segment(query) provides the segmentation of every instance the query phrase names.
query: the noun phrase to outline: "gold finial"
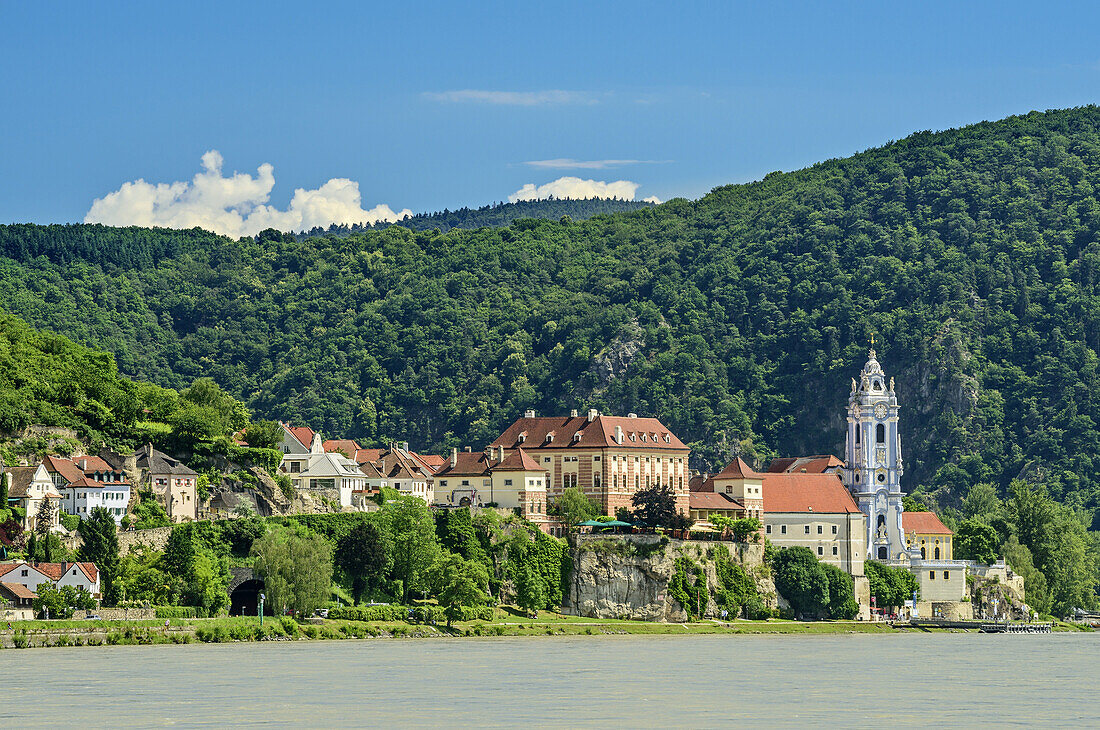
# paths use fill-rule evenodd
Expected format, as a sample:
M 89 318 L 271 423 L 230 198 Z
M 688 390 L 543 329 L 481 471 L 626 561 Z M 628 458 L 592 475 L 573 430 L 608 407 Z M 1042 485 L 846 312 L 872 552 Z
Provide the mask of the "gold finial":
M 875 335 L 872 331 L 871 338 L 871 345 L 873 349 L 875 342 Z

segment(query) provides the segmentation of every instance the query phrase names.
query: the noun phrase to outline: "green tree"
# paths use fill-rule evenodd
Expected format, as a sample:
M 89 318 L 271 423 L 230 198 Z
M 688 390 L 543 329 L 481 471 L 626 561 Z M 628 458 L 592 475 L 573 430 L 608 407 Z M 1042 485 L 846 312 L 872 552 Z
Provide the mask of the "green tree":
M 101 575 L 101 589 L 104 605 L 115 606 L 119 599 L 119 588 L 116 584 L 120 563 L 120 555 L 116 524 L 109 510 L 103 507 L 94 507 L 88 519 L 82 521 L 79 530 L 82 542 L 79 554 L 80 560 L 95 563 Z
M 1000 554 L 1000 537 L 993 527 L 980 521 L 976 518 L 969 518 L 960 523 L 954 534 L 954 555 L 956 559 L 971 560 L 988 565 L 996 561 Z
M 832 619 L 845 620 L 853 619 L 858 613 L 858 606 L 854 594 L 854 582 L 852 576 L 835 566 L 825 563 L 820 563 L 828 582 L 829 599 L 826 609 L 827 616 Z
M 197 378 L 187 389 L 179 393 L 183 399 L 205 410 L 212 411 L 216 416 L 214 422 L 219 427 L 220 435 L 229 435 L 245 428 L 249 422 L 250 414 L 247 408 L 219 386 L 211 377 Z
M 351 580 L 351 591 L 356 605 L 362 600 L 364 592 L 375 592 L 393 564 L 393 546 L 384 533 L 374 522 L 365 522 L 357 525 L 345 536 L 338 541 L 335 556 L 335 565 Z
M 474 561 L 467 560 L 455 554 L 443 552 L 427 571 L 427 579 L 440 604 L 444 609 L 448 628 L 455 619 L 462 618 L 462 607 L 483 605 L 487 600 L 488 576 L 484 566 Z
M 546 605 L 546 596 L 543 586 L 543 580 L 529 564 L 525 564 L 518 572 L 516 583 L 516 601 L 518 606 L 523 609 L 530 616 L 537 616 L 537 612 Z
M 434 521 L 427 505 L 417 497 L 402 497 L 386 504 L 382 513 L 394 546 L 393 555 L 392 578 L 401 581 L 401 599 L 407 603 L 412 591 L 423 592 L 427 589 L 426 574 L 439 555 L 440 550 L 435 531 Z
M 884 610 L 903 606 L 905 602 L 912 599 L 916 595 L 919 599 L 919 585 L 917 579 L 909 570 L 904 568 L 887 566 L 876 561 L 865 561 L 865 572 L 867 576 L 871 595 L 874 600 L 875 607 Z
M 1003 506 L 992 484 L 988 483 L 980 483 L 972 486 L 963 501 L 962 510 L 964 517 L 982 519 L 987 521 L 1001 513 Z
M 651 487 L 637 491 L 632 495 L 631 500 L 633 507 L 632 515 L 635 524 L 646 527 L 671 526 L 677 515 L 675 494 L 670 485 L 655 484 Z
M 269 603 L 279 614 L 288 609 L 300 616 L 308 616 L 327 601 L 330 594 L 333 571 L 331 547 L 321 536 L 313 534 L 304 534 L 285 528 L 275 528 L 253 543 L 251 551 L 256 572 L 262 577 Z
M 42 617 L 47 615 L 51 619 L 71 619 L 74 610 L 90 610 L 96 608 L 95 600 L 87 590 L 68 586 L 58 588 L 48 585 L 42 585 L 37 589 L 35 598 L 32 604 L 35 613 Z
M 571 526 L 581 522 L 590 520 L 602 514 L 602 509 L 579 490 L 569 486 L 562 493 L 555 503 L 554 508 L 566 524 Z
M 830 599 L 829 590 L 829 579 L 816 557 L 808 547 L 791 547 L 778 550 L 773 559 L 774 579 L 777 591 L 786 599 L 797 614 L 807 617 L 817 617 L 826 615 Z
M 251 422 L 243 433 L 244 440 L 250 447 L 259 448 L 278 449 L 282 441 L 283 429 L 279 421 L 266 421 L 262 420 Z M 353 458 L 355 455 L 347 455 Z

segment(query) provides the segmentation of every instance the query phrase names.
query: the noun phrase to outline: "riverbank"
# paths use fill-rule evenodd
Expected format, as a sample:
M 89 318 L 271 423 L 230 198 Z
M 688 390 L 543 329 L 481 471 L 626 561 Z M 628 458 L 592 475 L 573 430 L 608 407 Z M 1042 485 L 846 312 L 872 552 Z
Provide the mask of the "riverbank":
M 301 624 L 289 618 L 265 618 L 262 625 L 257 617 L 227 617 L 208 619 L 170 619 L 166 628 L 164 620 L 97 621 L 18 621 L 0 627 L 0 649 L 85 646 L 250 642 L 255 641 L 295 641 L 388 638 L 453 638 L 475 636 L 529 637 L 538 636 L 759 634 L 782 635 L 878 634 L 913 632 L 965 633 L 974 630 L 917 628 L 880 622 L 839 621 L 804 622 L 773 619 L 765 621 L 704 621 L 689 623 L 655 623 L 621 620 L 597 620 L 544 611 L 531 618 L 498 608 L 493 621 L 458 622 L 451 626 L 399 622 L 316 619 Z M 1077 630 L 1072 625 L 1058 624 L 1055 631 Z

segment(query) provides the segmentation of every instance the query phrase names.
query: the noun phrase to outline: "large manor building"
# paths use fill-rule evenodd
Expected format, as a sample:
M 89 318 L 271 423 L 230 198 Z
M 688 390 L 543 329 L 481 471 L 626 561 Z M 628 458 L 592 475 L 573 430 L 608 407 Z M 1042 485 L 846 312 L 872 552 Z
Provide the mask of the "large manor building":
M 675 492 L 678 512 L 688 513 L 689 448 L 659 420 L 630 414 L 624 417 L 609 416 L 592 409 L 583 416 L 574 411 L 567 417 L 537 417 L 534 411 L 528 411 L 490 445 L 490 449 L 502 449 L 505 457 L 521 449 L 540 466 L 545 475 L 547 499 L 552 502 L 568 487 L 576 488 L 600 505 L 606 514 L 614 515 L 618 508 L 632 509 L 631 497 L 638 491 L 656 485 L 669 485 Z

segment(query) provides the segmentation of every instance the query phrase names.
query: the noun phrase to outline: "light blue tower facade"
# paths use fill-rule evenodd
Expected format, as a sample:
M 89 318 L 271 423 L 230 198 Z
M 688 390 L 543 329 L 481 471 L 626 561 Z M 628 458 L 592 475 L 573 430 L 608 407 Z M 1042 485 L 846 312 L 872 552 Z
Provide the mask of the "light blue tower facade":
M 898 426 L 899 408 L 892 377 L 888 382 L 872 348 L 868 360 L 860 374 L 858 382 L 853 378 L 847 414 L 846 465 L 843 473 L 845 482 L 861 510 L 867 517 L 868 558 L 883 561 L 908 561 L 910 557 L 906 547 L 902 523 L 902 493 L 900 479 L 903 473 L 901 444 Z

